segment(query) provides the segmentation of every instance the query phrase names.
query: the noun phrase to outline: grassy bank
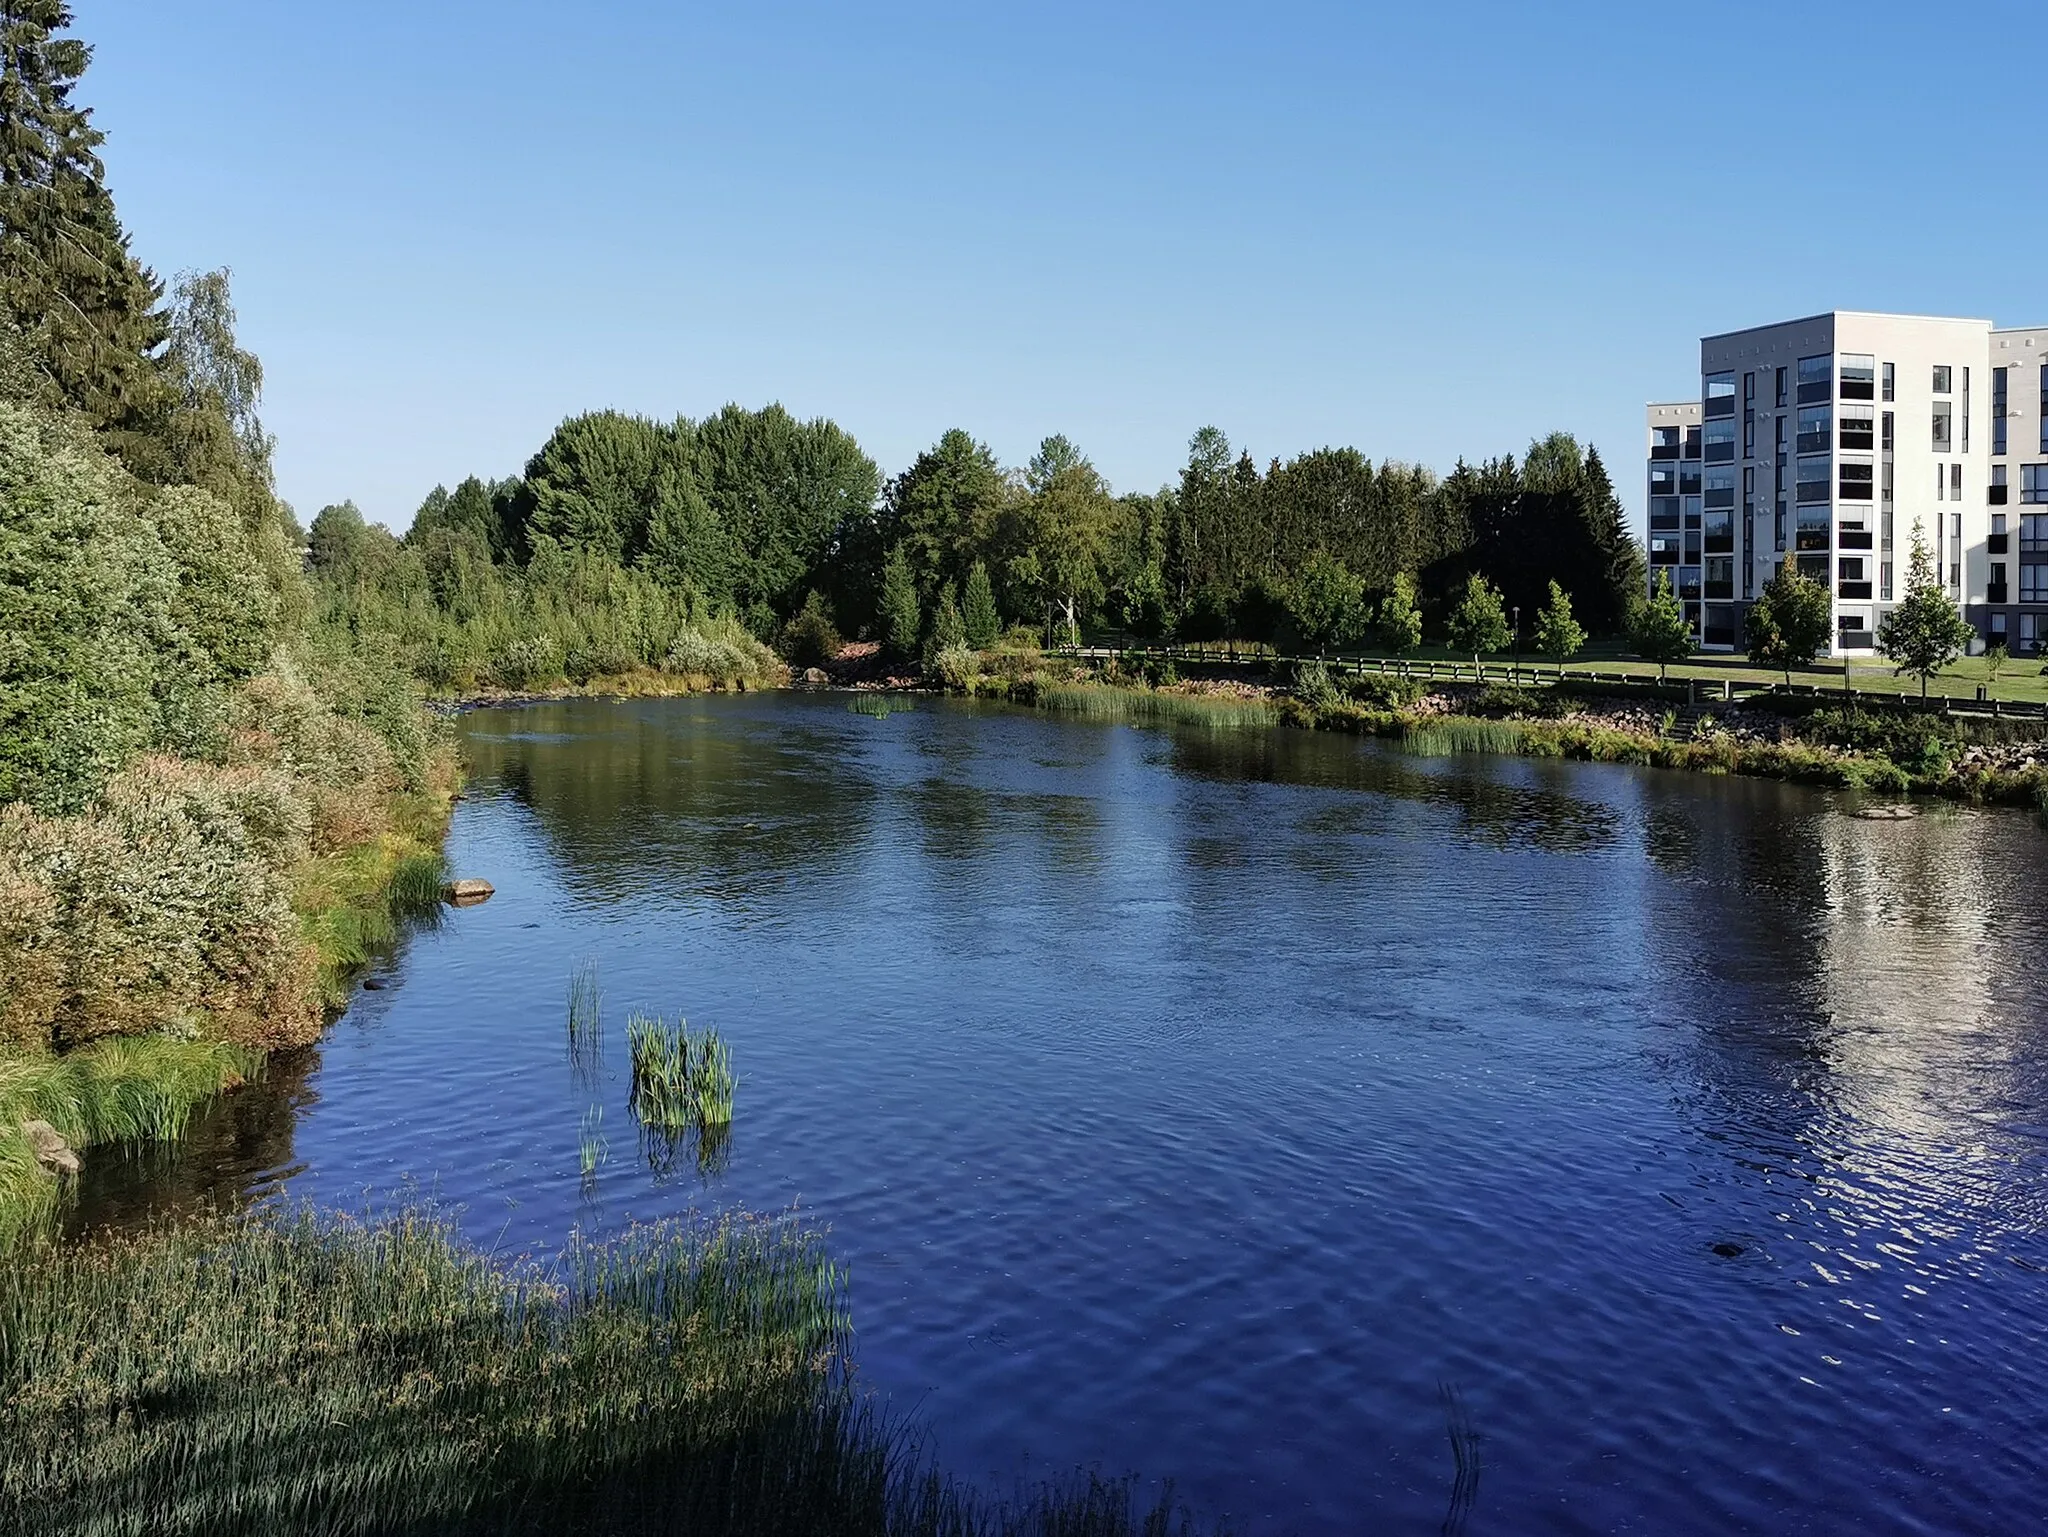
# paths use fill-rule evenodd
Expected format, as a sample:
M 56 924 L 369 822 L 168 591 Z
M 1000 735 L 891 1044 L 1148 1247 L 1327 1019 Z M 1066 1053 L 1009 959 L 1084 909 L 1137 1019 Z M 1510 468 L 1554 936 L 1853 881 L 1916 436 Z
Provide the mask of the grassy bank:
M 1442 687 L 1378 673 L 1337 679 L 1311 664 L 1287 688 L 1182 684 L 1169 664 L 1109 662 L 1093 669 L 1034 654 L 950 660 L 939 681 L 957 693 L 1003 699 L 1075 718 L 1141 724 L 1191 724 L 1223 729 L 1282 726 L 1375 737 L 1430 757 L 1472 752 L 1632 764 L 1714 774 L 1737 774 L 1826 787 L 2048 809 L 2048 750 L 2034 750 L 2043 733 L 2035 723 L 1963 720 L 1913 709 L 1898 700 L 1847 705 L 1812 696 L 1769 696 L 1677 725 L 1684 692 L 1611 694 L 1579 683 Z
M 1187 1532 L 1184 1521 L 1135 1509 L 1128 1486 L 1099 1483 L 992 1508 L 923 1464 L 850 1386 L 842 1278 L 811 1233 L 752 1218 L 636 1230 L 609 1246 L 577 1244 L 547 1265 L 497 1262 L 465 1247 L 433 1216 L 407 1212 L 374 1225 L 275 1211 L 159 1228 L 135 1237 L 50 1250 L 0 1272 L 0 1528 L 27 1537 L 204 1537 L 248 1533 L 727 1533 L 1110 1537 Z

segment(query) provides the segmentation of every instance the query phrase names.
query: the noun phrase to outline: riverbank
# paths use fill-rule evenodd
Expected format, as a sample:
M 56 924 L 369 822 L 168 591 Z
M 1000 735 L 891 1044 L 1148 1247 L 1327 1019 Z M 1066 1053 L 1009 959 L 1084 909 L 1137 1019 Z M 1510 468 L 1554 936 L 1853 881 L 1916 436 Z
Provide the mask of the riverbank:
M 1705 706 L 1689 704 L 1684 689 L 1609 691 L 1579 683 L 1528 685 L 1434 683 L 1374 673 L 1341 679 L 1312 664 L 1287 681 L 1180 679 L 1171 668 L 1128 668 L 1114 660 L 1091 667 L 1022 654 L 980 655 L 939 671 L 936 687 L 972 697 L 997 697 L 1058 713 L 1094 718 L 1238 727 L 1271 725 L 1374 737 L 1429 755 L 1476 752 L 1621 763 L 1713 774 L 1734 774 L 1888 795 L 1919 795 L 1972 803 L 2048 808 L 2048 734 L 2039 722 L 1962 720 L 1887 700 L 1844 703 L 1810 695 L 1763 695 Z

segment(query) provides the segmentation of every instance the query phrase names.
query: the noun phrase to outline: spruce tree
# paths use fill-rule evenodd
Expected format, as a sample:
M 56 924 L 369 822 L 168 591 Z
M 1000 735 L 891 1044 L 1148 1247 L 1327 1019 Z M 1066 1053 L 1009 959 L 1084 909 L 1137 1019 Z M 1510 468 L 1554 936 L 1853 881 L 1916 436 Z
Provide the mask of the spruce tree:
M 985 650 L 994 644 L 1001 631 L 1001 619 L 986 566 L 982 561 L 975 561 L 969 572 L 964 597 L 963 614 L 967 643 L 976 650 Z
M 83 410 L 96 426 L 108 428 L 152 413 L 164 389 L 151 354 L 165 338 L 165 323 L 157 308 L 162 286 L 131 255 L 107 188 L 98 149 L 104 138 L 70 97 L 91 59 L 87 44 L 61 34 L 73 20 L 63 0 L 0 0 L 0 307 L 21 331 L 53 401 Z
M 893 661 L 906 661 L 917 654 L 921 623 L 920 604 L 908 560 L 901 546 L 890 549 L 884 564 L 878 608 L 884 653 Z

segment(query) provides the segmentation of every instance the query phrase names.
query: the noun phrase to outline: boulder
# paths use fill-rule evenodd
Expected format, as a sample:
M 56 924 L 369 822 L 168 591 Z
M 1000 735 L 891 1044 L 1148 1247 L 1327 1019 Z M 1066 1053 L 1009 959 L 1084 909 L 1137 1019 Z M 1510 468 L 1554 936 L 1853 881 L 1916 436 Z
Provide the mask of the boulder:
M 77 1154 L 63 1137 L 46 1121 L 32 1120 L 21 1123 L 21 1131 L 28 1140 L 39 1163 L 50 1172 L 76 1176 L 81 1170 L 81 1162 Z
M 806 685 L 815 687 L 828 685 L 830 681 L 829 675 L 822 669 L 814 666 L 805 669 L 802 675 L 802 680 Z
M 1918 815 L 1918 808 L 1904 803 L 1859 807 L 1852 814 L 1859 819 L 1877 821 L 1900 821 L 1912 819 Z
M 444 888 L 443 897 L 450 905 L 461 907 L 476 905 L 489 900 L 494 893 L 494 888 L 490 882 L 476 877 L 449 882 Z

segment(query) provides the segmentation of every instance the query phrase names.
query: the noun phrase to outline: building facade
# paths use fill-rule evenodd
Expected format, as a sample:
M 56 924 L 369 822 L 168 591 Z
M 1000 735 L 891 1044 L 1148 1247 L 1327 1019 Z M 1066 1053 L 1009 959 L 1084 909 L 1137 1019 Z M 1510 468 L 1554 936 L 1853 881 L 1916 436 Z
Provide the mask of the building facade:
M 1741 648 L 1744 610 L 1785 559 L 1829 587 L 1834 599 L 1834 655 L 1873 649 L 1879 622 L 1902 590 L 1914 536 L 1924 539 L 1943 587 L 1987 643 L 2001 640 L 2017 655 L 2048 649 L 2048 330 L 1996 330 L 1989 321 L 1837 312 L 1702 339 L 1700 399 L 1647 407 L 1651 587 L 1668 573 L 1705 650 Z

